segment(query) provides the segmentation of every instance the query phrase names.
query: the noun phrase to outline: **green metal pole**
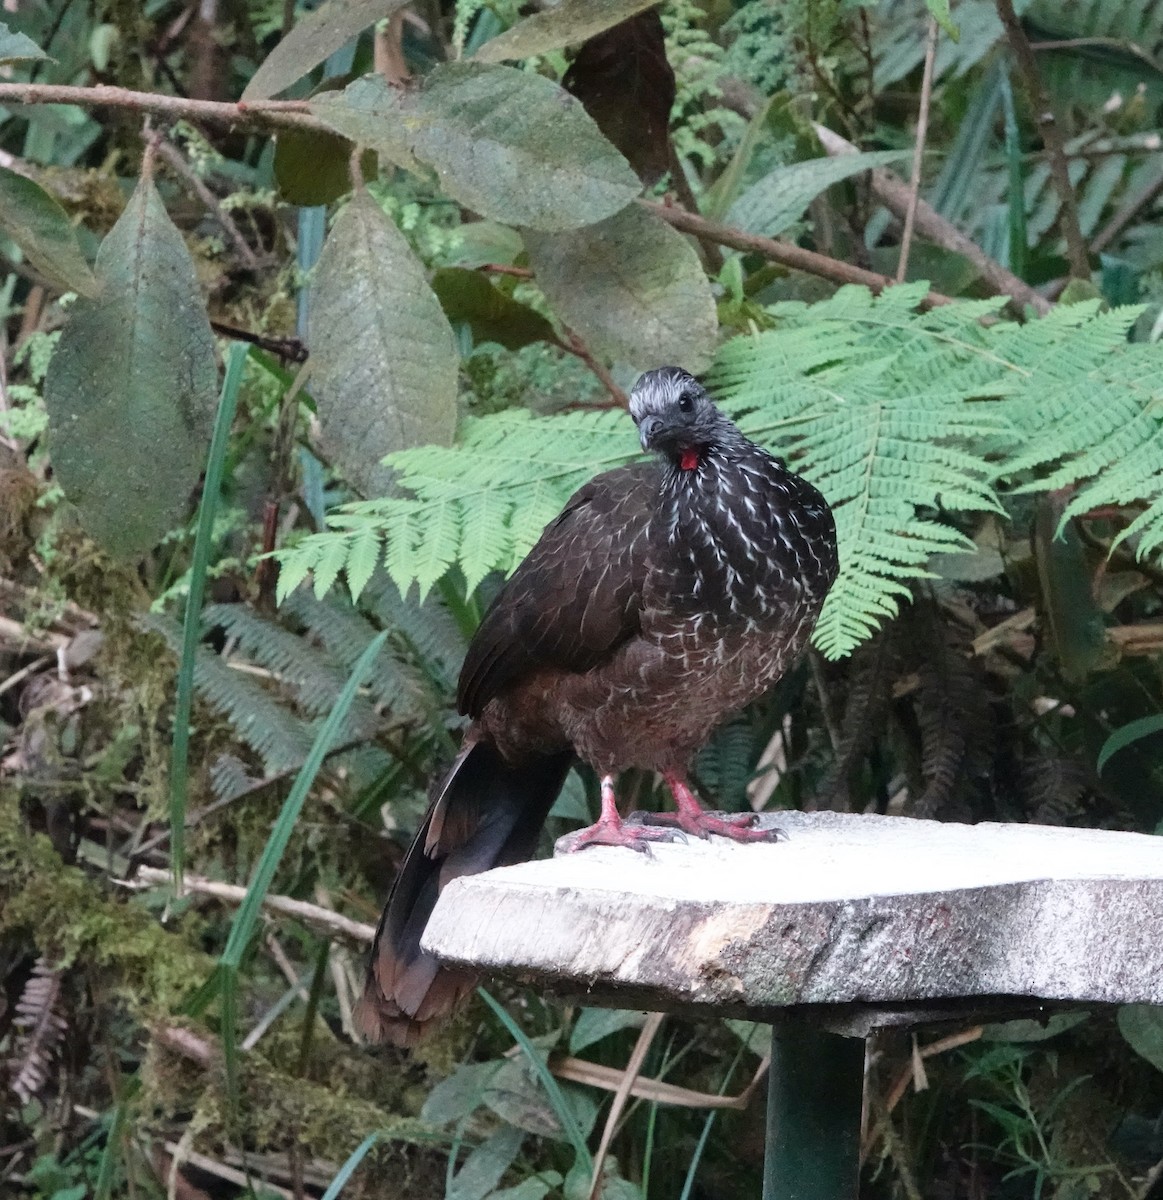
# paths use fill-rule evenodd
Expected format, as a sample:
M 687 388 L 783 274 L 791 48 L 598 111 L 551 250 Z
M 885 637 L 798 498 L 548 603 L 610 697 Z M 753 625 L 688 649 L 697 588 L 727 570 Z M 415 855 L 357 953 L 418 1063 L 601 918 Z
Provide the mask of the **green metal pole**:
M 864 1073 L 864 1040 L 849 1038 L 798 1025 L 774 1028 L 769 1084 L 763 1200 L 855 1200 L 858 1190 L 861 1105 Z

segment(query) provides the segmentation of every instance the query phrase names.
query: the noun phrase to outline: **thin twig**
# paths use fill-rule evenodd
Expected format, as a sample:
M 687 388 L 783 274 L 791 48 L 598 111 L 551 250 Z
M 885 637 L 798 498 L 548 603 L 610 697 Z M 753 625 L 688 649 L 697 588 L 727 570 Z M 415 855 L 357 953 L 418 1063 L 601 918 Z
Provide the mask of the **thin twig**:
M 303 979 L 294 967 L 277 937 L 272 933 L 266 937 L 265 942 L 269 952 L 287 981 L 295 990 L 300 1000 L 305 1004 L 309 1003 L 309 991 Z
M 625 392 L 617 384 L 603 363 L 593 355 L 582 339 L 571 330 L 565 328 L 565 339 L 556 343 L 563 349 L 579 358 L 599 380 L 616 403 L 624 409 L 628 409 L 629 399 Z
M 202 120 L 218 124 L 290 127 L 333 133 L 329 127 L 311 115 L 307 103 L 300 101 L 277 101 L 225 102 L 193 99 L 102 85 L 90 87 L 25 83 L 0 83 L 0 104 L 69 104 L 84 107 L 112 107 L 168 116 L 174 119 Z
M 10 690 L 26 679 L 54 661 L 53 657 L 45 656 L 35 660 L 0 682 L 0 695 Z
M 861 1165 L 866 1162 L 892 1113 L 907 1091 L 909 1084 L 914 1080 L 916 1067 L 911 1057 L 909 1063 L 901 1070 L 876 1114 L 876 1123 L 866 1134 L 862 1142 L 860 1158 Z M 915 1051 L 918 1058 L 923 1060 L 981 1039 L 984 1026 L 977 1025 L 944 1037 Z
M 905 281 L 914 228 L 921 181 L 924 151 L 926 141 L 932 90 L 935 57 L 938 39 L 938 24 L 931 14 L 928 19 L 927 37 L 916 134 L 909 191 L 909 198 L 906 210 L 896 275 L 897 282 Z
M 186 1148 L 180 1161 L 223 1180 L 249 1190 L 254 1187 L 254 1180 L 251 1174 L 228 1166 L 199 1152 Z M 264 1179 L 260 1189 L 289 1200 L 294 1200 L 293 1193 Z M 167 1152 L 176 1157 L 181 1148 L 179 1143 L 165 1141 L 164 1145 Z
M 534 272 L 528 268 L 495 263 L 481 264 L 477 269 L 484 272 L 507 275 L 521 279 L 530 279 L 534 278 Z
M 299 339 L 291 336 L 281 337 L 260 334 L 218 321 L 210 320 L 211 328 L 221 335 L 253 345 L 268 352 L 285 361 L 300 363 L 306 362 L 308 355 L 307 349 Z
M 750 253 L 756 253 L 767 259 L 797 270 L 842 284 L 854 284 L 867 287 L 876 294 L 895 283 L 895 279 L 800 247 L 796 245 L 748 233 L 675 208 L 640 199 L 640 205 L 678 230 Z M 952 297 L 931 290 L 920 305 L 925 309 L 951 303 Z
M 205 1067 L 210 1067 L 214 1060 L 215 1051 L 210 1042 L 198 1034 L 181 1026 L 157 1025 L 152 1028 L 153 1039 L 172 1051 Z M 166 878 L 171 877 L 165 871 Z
M 330 946 L 328 963 L 339 1008 L 342 1028 L 355 1044 L 360 1045 L 364 1040 L 354 1021 L 354 999 L 350 986 L 350 977 L 347 971 L 349 965 L 346 954 L 339 946 Z M 314 890 L 315 899 L 319 905 L 328 911 L 334 911 L 333 902 L 325 887 L 320 883 L 316 883 Z
M 637 1077 L 632 1082 L 630 1094 L 637 1098 L 679 1107 L 742 1111 L 747 1108 L 769 1065 L 768 1059 L 763 1059 L 752 1080 L 742 1092 L 734 1097 L 696 1091 L 652 1078 Z M 615 1093 L 622 1084 L 624 1072 L 617 1069 L 574 1057 L 550 1058 L 549 1066 L 555 1077 Z
M 270 910 L 294 917 L 328 933 L 346 938 L 358 943 L 370 944 L 375 934 L 375 926 L 354 920 L 320 906 L 281 895 L 267 895 L 263 905 Z M 247 893 L 247 888 L 187 874 L 185 878 L 185 892 L 207 895 L 234 904 L 241 903 Z M 161 884 L 171 880 L 171 873 L 167 870 L 139 865 L 135 877 L 145 883 Z
M 838 753 L 843 740 L 841 728 L 834 713 L 825 678 L 822 657 L 813 647 L 807 655 L 813 682 L 818 696 L 822 717 L 833 751 Z
M 239 257 L 248 268 L 257 272 L 260 268 L 260 262 L 231 217 L 221 206 L 218 200 L 204 182 L 190 166 L 176 146 L 163 137 L 158 142 L 158 153 L 169 165 L 207 209 L 220 225 L 234 247 Z
M 641 1070 L 647 1053 L 665 1018 L 662 1013 L 649 1013 L 644 1024 L 626 1066 L 622 1073 L 622 1078 L 614 1095 L 594 1161 L 589 1200 L 597 1200 L 601 1190 L 603 1166 L 619 1119 Z
M 0 641 L 8 643 L 4 649 L 17 653 L 32 653 L 48 651 L 55 653 L 59 648 L 68 644 L 71 639 L 68 635 L 50 632 L 34 634 L 18 621 L 0 615 Z
M 1144 1178 L 1143 1185 L 1136 1194 L 1136 1200 L 1148 1200 L 1150 1193 L 1154 1190 L 1155 1186 L 1163 1177 L 1163 1159 L 1160 1159 L 1148 1172 Z
M 1029 307 L 1042 316 L 1053 308 L 1049 301 L 1017 276 L 988 256 L 977 244 L 967 237 L 923 199 L 918 197 L 915 214 L 915 231 L 929 241 L 968 260 L 986 284 L 998 294 L 1009 295 L 1017 304 Z M 897 216 L 903 218 L 907 210 L 910 191 L 906 183 L 886 168 L 877 168 L 870 172 L 872 191 L 885 206 Z M 857 147 L 830 128 L 817 124 L 813 128 L 827 154 L 833 156 L 858 152 Z
M 1003 25 L 1030 103 L 1033 108 L 1046 151 L 1052 180 L 1061 202 L 1060 220 L 1072 276 L 1085 280 L 1091 277 L 1087 248 L 1081 230 L 1076 193 L 1069 177 L 1069 168 L 1060 126 L 1042 80 L 1034 52 L 1010 0 L 996 0 L 997 11 Z

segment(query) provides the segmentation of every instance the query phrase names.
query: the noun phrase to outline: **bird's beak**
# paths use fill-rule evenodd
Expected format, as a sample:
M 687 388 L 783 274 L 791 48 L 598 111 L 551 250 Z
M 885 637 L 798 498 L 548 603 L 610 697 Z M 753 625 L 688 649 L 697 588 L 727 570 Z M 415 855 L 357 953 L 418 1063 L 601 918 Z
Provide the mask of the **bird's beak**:
M 644 451 L 650 450 L 653 442 L 664 428 L 664 421 L 659 416 L 649 415 L 643 418 L 639 426 L 640 443 Z

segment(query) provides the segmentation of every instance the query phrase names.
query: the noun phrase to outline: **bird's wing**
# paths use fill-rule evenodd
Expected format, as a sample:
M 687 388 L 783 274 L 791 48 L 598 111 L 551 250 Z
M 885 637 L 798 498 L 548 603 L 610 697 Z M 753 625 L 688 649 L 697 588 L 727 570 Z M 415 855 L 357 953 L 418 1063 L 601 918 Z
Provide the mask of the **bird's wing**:
M 661 468 L 655 463 L 639 463 L 602 474 L 576 492 L 497 595 L 470 644 L 459 678 L 458 710 L 476 718 L 493 696 L 531 671 L 547 667 L 579 672 L 593 668 L 638 629 L 642 590 L 647 569 L 648 527 Z

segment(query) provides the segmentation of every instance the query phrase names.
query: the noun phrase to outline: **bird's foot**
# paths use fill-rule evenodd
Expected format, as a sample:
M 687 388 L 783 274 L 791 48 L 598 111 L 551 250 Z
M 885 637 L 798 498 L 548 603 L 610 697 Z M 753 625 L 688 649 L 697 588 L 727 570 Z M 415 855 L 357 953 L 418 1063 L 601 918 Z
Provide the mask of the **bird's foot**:
M 636 812 L 629 815 L 626 822 L 645 829 L 673 829 L 704 840 L 713 835 L 725 837 L 738 842 L 774 842 L 787 839 L 787 835 L 781 828 L 757 828 L 758 815 L 754 813 L 728 813 L 705 810 L 700 807 L 696 810 L 685 808 L 676 812 Z
M 617 809 L 613 777 L 607 774 L 601 778 L 601 815 L 596 823 L 559 838 L 555 844 L 555 854 L 572 853 L 594 845 L 627 847 L 642 853 L 649 853 L 649 842 L 684 840 L 681 831 L 665 828 L 651 828 L 640 825 L 627 825 L 622 819 Z
M 650 842 L 672 842 L 676 840 L 685 840 L 681 832 L 675 829 L 648 826 L 640 824 L 629 824 L 620 820 L 616 823 L 600 820 L 594 824 L 561 837 L 555 842 L 555 854 L 573 853 L 590 846 L 617 846 L 629 848 L 642 853 L 648 853 Z
M 649 826 L 673 827 L 698 838 L 707 839 L 712 835 L 721 836 L 740 842 L 775 842 L 788 837 L 780 828 L 757 828 L 759 817 L 754 813 L 725 813 L 706 810 L 693 793 L 682 774 L 675 771 L 666 771 L 664 778 L 674 797 L 677 811 L 673 812 L 631 814 L 631 820 L 641 820 Z

